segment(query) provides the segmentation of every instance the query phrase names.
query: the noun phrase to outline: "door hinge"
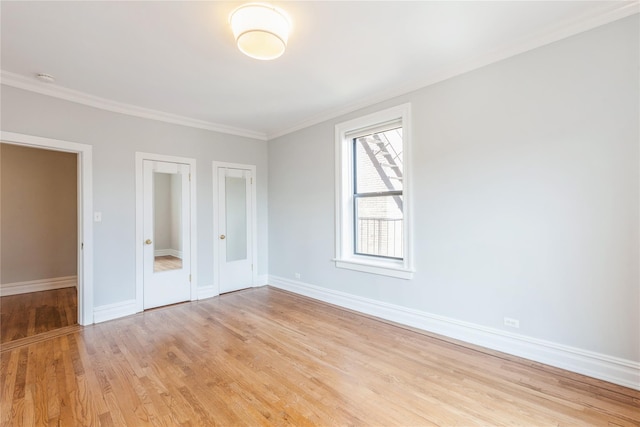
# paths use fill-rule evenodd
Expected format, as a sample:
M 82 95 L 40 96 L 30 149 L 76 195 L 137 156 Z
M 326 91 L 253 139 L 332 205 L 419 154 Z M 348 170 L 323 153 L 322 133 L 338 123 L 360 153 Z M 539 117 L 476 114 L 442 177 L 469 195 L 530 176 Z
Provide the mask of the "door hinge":
M 191 180 L 191 173 L 188 174 L 189 179 L 189 183 Z
M 251 271 L 253 271 L 254 267 L 252 263 L 251 266 Z
M 250 178 L 250 184 L 253 184 L 253 178 Z
M 193 275 L 189 274 L 189 282 L 193 281 L 192 280 L 192 276 Z
M 84 248 L 84 243 L 81 243 L 81 250 L 85 249 Z

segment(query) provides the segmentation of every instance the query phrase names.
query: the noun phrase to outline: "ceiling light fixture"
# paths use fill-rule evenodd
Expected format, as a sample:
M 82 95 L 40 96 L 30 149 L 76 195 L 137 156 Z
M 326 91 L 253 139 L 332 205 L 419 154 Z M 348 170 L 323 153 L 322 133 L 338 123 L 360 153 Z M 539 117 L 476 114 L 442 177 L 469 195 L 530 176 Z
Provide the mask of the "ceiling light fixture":
M 289 18 L 284 10 L 267 4 L 257 3 L 248 3 L 237 8 L 230 14 L 229 19 L 233 33 L 240 51 L 253 58 L 261 60 L 269 60 L 277 58 L 283 54 L 286 47 L 291 26 Z

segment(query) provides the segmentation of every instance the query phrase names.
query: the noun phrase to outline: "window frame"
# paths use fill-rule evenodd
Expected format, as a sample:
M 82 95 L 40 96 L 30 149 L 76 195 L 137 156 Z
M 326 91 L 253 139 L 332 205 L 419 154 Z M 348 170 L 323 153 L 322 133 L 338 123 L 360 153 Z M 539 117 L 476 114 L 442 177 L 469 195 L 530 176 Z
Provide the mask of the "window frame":
M 412 223 L 411 146 L 412 136 L 411 117 L 411 104 L 407 103 L 335 125 L 335 186 L 336 202 L 335 206 L 336 234 L 335 263 L 336 267 L 404 279 L 413 279 Z M 394 122 L 401 124 L 403 136 L 402 162 L 403 166 L 403 259 L 355 253 L 355 170 L 354 139 L 358 133 L 367 132 L 385 127 Z

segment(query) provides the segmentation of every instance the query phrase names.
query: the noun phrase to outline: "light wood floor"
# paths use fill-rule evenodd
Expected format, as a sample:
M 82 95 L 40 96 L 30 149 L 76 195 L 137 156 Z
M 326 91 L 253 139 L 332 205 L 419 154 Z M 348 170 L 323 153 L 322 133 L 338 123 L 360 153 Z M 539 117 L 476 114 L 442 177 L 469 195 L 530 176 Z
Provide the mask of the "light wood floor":
M 77 324 L 77 291 L 75 287 L 54 290 L 29 293 L 0 297 L 0 343 L 5 343 L 48 332 L 57 329 Z
M 264 286 L 202 301 L 182 304 L 88 327 L 72 333 L 1 353 L 0 400 L 0 421 L 2 425 L 121 426 L 167 425 L 199 426 L 318 425 L 326 426 L 521 425 L 529 426 L 564 425 L 640 425 L 640 392 L 495 352 L 460 345 L 395 326 L 345 310 Z
M 182 268 L 182 259 L 174 256 L 155 256 L 154 261 L 154 272 L 159 272 L 173 270 Z

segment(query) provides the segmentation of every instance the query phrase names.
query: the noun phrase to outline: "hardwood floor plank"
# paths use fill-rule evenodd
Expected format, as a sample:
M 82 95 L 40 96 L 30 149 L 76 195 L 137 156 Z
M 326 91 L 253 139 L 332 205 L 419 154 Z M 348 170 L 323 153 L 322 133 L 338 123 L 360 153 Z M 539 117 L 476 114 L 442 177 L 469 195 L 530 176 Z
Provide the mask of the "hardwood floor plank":
M 0 396 L 0 422 L 1 426 L 9 425 L 13 416 L 13 407 L 14 395 L 15 383 L 18 370 L 19 352 L 13 352 L 6 357 L 2 357 L 0 365 L 1 370 L 0 375 L 0 383 L 2 386 Z
M 111 427 L 115 426 L 110 413 L 104 413 L 99 415 L 99 425 L 102 427 Z
M 640 425 L 640 392 L 504 354 L 398 326 L 286 292 L 265 287 L 145 312 L 139 315 L 78 329 L 42 340 L 26 341 L 0 353 L 0 425 L 192 426 L 203 425 L 297 426 L 316 425 L 538 425 Z
M 55 396 L 52 398 L 57 398 L 59 407 L 58 424 L 63 425 L 62 420 L 73 419 L 69 405 L 67 386 L 67 376 L 65 371 L 64 358 L 65 354 L 63 348 L 63 344 L 67 341 L 61 336 L 57 339 L 50 339 L 54 347 L 53 356 L 54 354 L 55 380 L 55 392 L 51 393 Z
M 49 341 L 46 351 L 46 357 L 43 357 L 45 373 L 43 380 L 42 388 L 40 392 L 42 396 L 46 396 L 47 400 L 47 412 L 49 416 L 49 424 L 56 423 L 60 416 L 60 398 L 56 384 L 56 376 L 55 349 L 53 341 Z

